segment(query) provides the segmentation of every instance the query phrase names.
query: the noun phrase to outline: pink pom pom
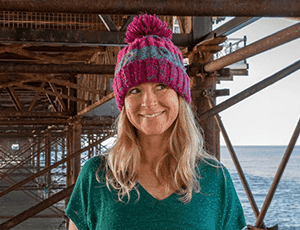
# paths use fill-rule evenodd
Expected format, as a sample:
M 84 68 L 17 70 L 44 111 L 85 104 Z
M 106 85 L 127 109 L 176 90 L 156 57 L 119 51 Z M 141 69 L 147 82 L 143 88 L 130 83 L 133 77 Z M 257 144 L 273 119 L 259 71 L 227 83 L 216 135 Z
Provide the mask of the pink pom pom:
M 132 23 L 129 24 L 127 29 L 125 41 L 127 44 L 132 43 L 135 39 L 140 38 L 141 38 L 146 35 L 156 35 L 160 37 L 164 37 L 170 39 L 172 39 L 172 30 L 168 28 L 167 27 L 167 23 L 161 21 L 155 14 L 153 15 L 149 15 L 145 14 L 134 18 Z

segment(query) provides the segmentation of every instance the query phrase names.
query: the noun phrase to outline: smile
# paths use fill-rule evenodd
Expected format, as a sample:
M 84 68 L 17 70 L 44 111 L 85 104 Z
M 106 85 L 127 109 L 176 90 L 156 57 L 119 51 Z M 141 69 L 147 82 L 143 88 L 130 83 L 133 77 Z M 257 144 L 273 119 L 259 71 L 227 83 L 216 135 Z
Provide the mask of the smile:
M 155 113 L 157 114 L 147 115 L 139 115 L 145 118 L 151 118 L 156 117 L 164 113 L 164 110 L 163 112 Z

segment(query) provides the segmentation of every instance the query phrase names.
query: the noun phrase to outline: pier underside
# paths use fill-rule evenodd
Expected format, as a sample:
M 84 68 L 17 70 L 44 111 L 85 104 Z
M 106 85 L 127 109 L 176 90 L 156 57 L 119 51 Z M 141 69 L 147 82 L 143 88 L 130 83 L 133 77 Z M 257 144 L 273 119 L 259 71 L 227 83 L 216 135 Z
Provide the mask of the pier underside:
M 251 4 L 243 1 L 204 1 L 208 4 L 194 0 L 187 6 L 176 0 L 141 5 L 140 1 L 89 1 L 89 5 L 83 1 L 16 1 L 0 1 L 0 186 L 0 229 L 36 229 L 38 225 L 41 230 L 54 223 L 60 229 L 67 229 L 68 219 L 64 211 L 81 167 L 89 158 L 99 155 L 106 150 L 105 143 L 116 134 L 112 127 L 119 112 L 116 106 L 112 85 L 114 70 L 118 52 L 126 45 L 124 40 L 127 26 L 138 13 L 145 12 L 158 15 L 174 32 L 172 41 L 179 47 L 185 60 L 188 74 L 191 80 L 192 106 L 196 108 L 194 112 L 205 134 L 206 148 L 220 160 L 220 132 L 224 138 L 240 177 L 257 221 L 249 224 L 251 229 L 264 229 L 273 227 L 264 225 L 263 220 L 300 132 L 300 122 L 295 121 L 296 127 L 277 172 L 263 207 L 258 209 L 222 121 L 218 114 L 294 72 L 300 68 L 300 60 L 282 70 L 217 105 L 216 98 L 229 95 L 229 89 L 216 89 L 219 82 L 233 80 L 233 76 L 243 77 L 248 75 L 247 59 L 300 37 L 300 22 L 290 27 L 248 45 L 243 37 L 240 41 L 244 46 L 220 57 L 215 56 L 224 48 L 226 37 L 263 17 L 287 17 L 299 21 L 300 13 L 300 3 L 295 0 L 282 1 L 276 0 L 269 4 L 262 4 L 266 1 L 251 1 Z M 227 16 L 237 16 L 213 31 L 212 25 Z M 235 63 L 241 63 L 239 69 Z

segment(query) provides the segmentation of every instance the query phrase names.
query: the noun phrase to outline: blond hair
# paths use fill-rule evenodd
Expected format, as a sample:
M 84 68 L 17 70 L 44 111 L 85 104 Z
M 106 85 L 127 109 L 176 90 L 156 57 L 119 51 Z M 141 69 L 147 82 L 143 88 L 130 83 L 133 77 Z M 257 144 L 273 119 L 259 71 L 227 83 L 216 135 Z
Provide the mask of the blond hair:
M 200 177 L 200 172 L 195 172 L 198 168 L 200 161 L 204 161 L 211 165 L 206 159 L 211 159 L 218 164 L 218 160 L 213 156 L 206 152 L 204 146 L 204 139 L 202 130 L 195 118 L 191 107 L 182 96 L 179 96 L 179 114 L 173 124 L 173 129 L 169 138 L 168 151 L 159 161 L 156 167 L 155 172 L 157 178 L 159 182 L 164 181 L 167 183 L 167 194 L 170 190 L 170 186 L 177 188 L 178 194 L 184 196 L 178 199 L 185 204 L 189 203 L 192 198 L 192 191 L 199 193 L 201 189 L 200 182 L 196 179 Z M 96 173 L 97 182 L 100 182 L 98 172 L 105 167 L 106 171 L 105 179 L 107 188 L 111 191 L 109 184 L 116 190 L 119 190 L 118 195 L 119 202 L 123 202 L 123 197 L 127 194 L 129 203 L 130 197 L 130 192 L 133 188 L 138 192 L 138 201 L 141 195 L 136 187 L 137 177 L 140 169 L 141 151 L 135 128 L 128 119 L 125 110 L 125 106 L 117 118 L 113 126 L 117 127 L 117 138 L 112 148 L 106 151 L 103 155 L 105 159 L 105 164 L 99 167 Z

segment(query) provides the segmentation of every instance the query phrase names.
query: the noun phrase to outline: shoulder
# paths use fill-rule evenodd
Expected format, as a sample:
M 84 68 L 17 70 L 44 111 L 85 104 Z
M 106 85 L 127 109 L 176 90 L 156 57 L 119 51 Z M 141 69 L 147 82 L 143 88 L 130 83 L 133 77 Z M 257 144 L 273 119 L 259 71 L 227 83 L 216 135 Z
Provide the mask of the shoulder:
M 205 159 L 201 161 L 200 161 L 198 169 L 199 169 L 200 179 L 201 179 L 200 182 L 214 183 L 223 184 L 228 180 L 232 180 L 231 179 L 230 175 L 226 167 L 220 162 L 216 160 L 210 159 Z
M 95 175 L 95 172 L 99 169 L 100 165 L 102 167 L 106 166 L 104 164 L 105 160 L 104 156 L 100 155 L 101 156 L 96 156 L 89 159 L 85 162 L 81 169 L 81 174 L 85 174 L 86 175 L 88 174 Z
M 91 158 L 86 161 L 83 167 L 90 167 L 88 168 L 95 167 L 99 167 L 105 160 L 104 156 L 100 155 L 101 156 L 95 156 Z

